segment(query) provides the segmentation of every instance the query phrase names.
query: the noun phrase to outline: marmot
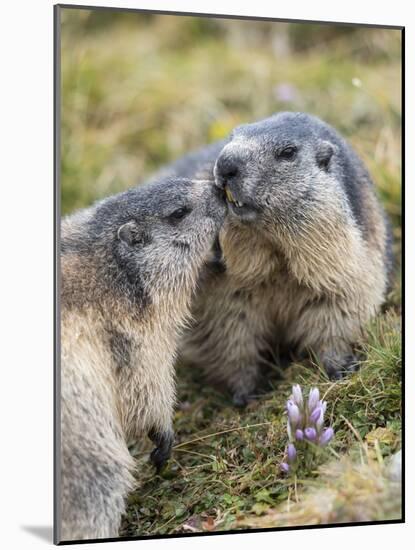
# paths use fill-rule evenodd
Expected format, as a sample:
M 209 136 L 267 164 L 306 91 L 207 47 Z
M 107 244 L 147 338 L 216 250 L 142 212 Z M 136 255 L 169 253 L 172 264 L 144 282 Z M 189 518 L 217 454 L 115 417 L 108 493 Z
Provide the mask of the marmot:
M 169 456 L 173 440 L 172 418 L 175 395 L 173 363 L 178 337 L 187 320 L 191 300 L 202 264 L 208 260 L 226 211 L 222 192 L 209 182 L 176 179 L 142 186 L 106 199 L 85 210 L 64 219 L 62 225 L 61 284 L 61 478 L 60 491 L 62 540 L 89 539 L 116 537 L 124 507 L 124 498 L 133 486 L 133 460 L 126 445 L 131 438 L 148 434 L 156 446 L 150 458 L 159 469 Z
M 256 388 L 264 350 L 287 350 L 300 356 L 309 351 L 321 361 L 331 377 L 338 378 L 357 365 L 353 346 L 359 338 L 362 327 L 379 309 L 385 299 L 392 266 L 391 233 L 388 222 L 376 196 L 374 186 L 362 161 L 336 130 L 316 117 L 303 113 L 282 112 L 262 121 L 237 127 L 227 139 L 184 157 L 162 171 L 166 174 L 215 179 L 217 186 L 226 191 L 230 213 L 220 233 L 220 242 L 224 263 L 223 268 L 204 273 L 203 286 L 193 307 L 194 326 L 186 335 L 181 348 L 183 358 L 202 366 L 211 379 L 229 387 L 236 405 L 244 405 Z

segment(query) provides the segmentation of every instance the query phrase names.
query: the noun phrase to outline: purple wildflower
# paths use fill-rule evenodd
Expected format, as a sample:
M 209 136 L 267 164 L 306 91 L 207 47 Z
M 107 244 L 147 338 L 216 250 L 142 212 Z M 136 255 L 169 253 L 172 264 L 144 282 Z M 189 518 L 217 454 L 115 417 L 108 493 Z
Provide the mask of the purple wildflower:
M 301 388 L 299 384 L 297 384 L 293 386 L 292 391 L 292 398 L 294 402 L 299 408 L 301 410 L 303 406 L 303 397 Z
M 299 429 L 298 428 L 295 432 L 295 439 L 298 441 L 302 441 L 304 438 L 304 434 L 303 430 Z
M 312 388 L 310 391 L 308 401 L 308 407 L 310 414 L 311 414 L 319 403 L 319 392 L 318 388 Z
M 315 442 L 317 438 L 317 432 L 315 428 L 311 427 L 307 427 L 304 431 L 304 432 L 305 437 L 308 441 Z
M 334 436 L 334 431 L 332 427 L 327 427 L 329 428 L 325 428 L 320 436 L 318 441 L 319 445 L 323 447 L 324 446 L 328 444 L 332 439 Z
M 316 387 L 310 389 L 307 402 L 304 401 L 303 392 L 299 384 L 292 386 L 292 394 L 286 403 L 287 417 L 287 431 L 289 440 L 287 444 L 285 462 L 280 463 L 280 468 L 283 473 L 288 474 L 292 472 L 297 462 L 302 461 L 305 455 L 312 457 L 317 456 L 317 451 L 316 446 L 323 447 L 327 445 L 334 437 L 334 431 L 332 427 L 324 427 L 324 419 L 327 407 L 326 401 L 320 400 L 320 393 L 318 388 Z M 304 440 L 315 444 L 313 449 L 303 443 Z
M 295 446 L 291 443 L 290 443 L 287 448 L 287 460 L 289 464 L 291 464 L 296 460 L 297 452 Z
M 287 403 L 287 410 L 288 416 L 291 426 L 292 429 L 295 429 L 302 419 L 300 411 L 298 407 L 292 400 L 288 400 Z
M 318 423 L 317 422 L 323 414 L 322 409 L 320 406 L 317 406 L 313 411 L 310 416 L 310 421 L 314 424 Z

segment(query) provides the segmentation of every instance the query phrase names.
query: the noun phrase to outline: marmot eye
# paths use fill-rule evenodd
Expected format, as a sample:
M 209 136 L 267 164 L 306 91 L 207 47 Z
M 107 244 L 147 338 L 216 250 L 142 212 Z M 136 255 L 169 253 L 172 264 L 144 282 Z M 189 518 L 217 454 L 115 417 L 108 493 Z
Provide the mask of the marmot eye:
M 188 207 L 182 207 L 172 212 L 168 217 L 169 220 L 173 221 L 177 221 L 181 220 L 188 215 L 191 211 L 192 210 Z
M 288 146 L 278 152 L 277 155 L 278 158 L 287 160 L 291 160 L 295 157 L 297 150 L 298 149 L 294 146 Z

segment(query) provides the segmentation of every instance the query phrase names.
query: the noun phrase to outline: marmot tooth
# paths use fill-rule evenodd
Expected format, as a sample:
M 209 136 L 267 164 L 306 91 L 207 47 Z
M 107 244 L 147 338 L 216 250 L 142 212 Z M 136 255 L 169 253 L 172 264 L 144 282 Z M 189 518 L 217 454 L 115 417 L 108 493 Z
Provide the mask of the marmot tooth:
M 225 193 L 228 201 L 232 203 L 235 203 L 235 201 L 231 191 L 227 185 L 225 188 Z

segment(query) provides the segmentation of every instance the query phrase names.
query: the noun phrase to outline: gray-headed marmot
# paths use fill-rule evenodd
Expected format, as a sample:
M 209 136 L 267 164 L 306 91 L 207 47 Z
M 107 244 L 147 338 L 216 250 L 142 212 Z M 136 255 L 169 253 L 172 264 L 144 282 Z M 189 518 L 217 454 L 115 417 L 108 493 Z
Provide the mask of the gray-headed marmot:
M 173 440 L 172 418 L 175 395 L 173 363 L 178 337 L 187 319 L 191 300 L 202 264 L 208 259 L 227 209 L 222 194 L 210 182 L 170 180 L 144 186 L 106 199 L 87 209 L 65 219 L 62 226 L 61 286 L 61 465 L 60 470 L 61 540 L 89 539 L 116 537 L 124 507 L 124 498 L 133 486 L 133 460 L 126 445 L 130 438 L 148 434 L 156 446 L 151 456 L 153 462 L 159 469 L 169 456 Z
M 203 284 L 193 308 L 194 326 L 186 335 L 182 348 L 184 358 L 203 367 L 212 380 L 228 386 L 236 404 L 243 405 L 255 390 L 264 349 L 286 349 L 302 354 L 310 351 L 321 360 L 330 375 L 336 378 L 357 364 L 352 347 L 360 336 L 362 327 L 379 309 L 385 298 L 392 266 L 391 233 L 368 172 L 354 151 L 331 126 L 308 114 L 284 112 L 262 121 L 237 127 L 228 139 L 186 156 L 163 170 L 164 174 L 215 179 L 218 186 L 226 191 L 230 213 L 220 233 L 224 267 L 204 274 Z

